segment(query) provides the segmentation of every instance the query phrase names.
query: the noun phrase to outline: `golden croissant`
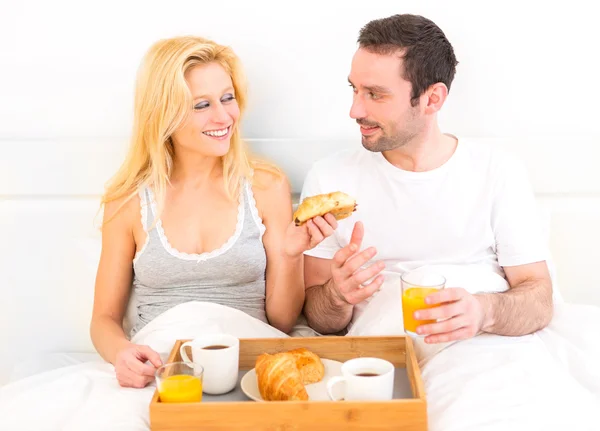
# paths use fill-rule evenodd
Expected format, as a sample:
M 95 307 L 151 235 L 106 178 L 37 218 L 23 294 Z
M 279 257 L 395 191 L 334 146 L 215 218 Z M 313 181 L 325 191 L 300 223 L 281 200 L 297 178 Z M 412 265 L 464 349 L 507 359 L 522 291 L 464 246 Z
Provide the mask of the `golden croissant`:
M 267 354 L 262 354 L 257 358 L 256 365 L 256 371 L 259 390 L 262 398 L 267 401 L 282 401 L 286 400 L 297 401 L 304 401 L 308 400 L 308 395 L 302 381 L 301 374 L 296 365 L 296 361 L 293 355 L 286 353 L 278 353 L 273 355 Z
M 294 213 L 293 218 L 296 225 L 299 226 L 311 219 L 318 216 L 323 216 L 329 212 L 338 220 L 344 219 L 350 216 L 356 209 L 357 204 L 355 199 L 343 192 L 338 191 L 330 193 L 317 195 L 305 198 L 299 205 Z
M 305 348 L 299 348 L 286 352 L 293 355 L 295 359 L 297 367 L 302 377 L 302 383 L 306 385 L 318 382 L 324 377 L 324 366 L 319 357 L 319 356 Z
M 324 367 L 319 357 L 305 348 L 301 348 L 275 354 L 263 354 L 258 357 L 256 363 L 256 370 L 258 386 L 261 396 L 265 401 L 308 400 L 308 395 L 304 385 L 319 382 L 324 376 Z

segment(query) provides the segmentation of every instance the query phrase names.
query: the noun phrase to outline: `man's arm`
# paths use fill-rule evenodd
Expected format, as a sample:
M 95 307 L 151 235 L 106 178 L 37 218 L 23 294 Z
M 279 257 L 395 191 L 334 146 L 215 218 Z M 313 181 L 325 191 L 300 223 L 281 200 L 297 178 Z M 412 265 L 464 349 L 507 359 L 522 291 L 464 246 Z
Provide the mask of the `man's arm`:
M 304 311 L 309 326 L 321 334 L 330 334 L 338 332 L 344 329 L 351 320 L 353 312 L 353 305 L 342 300 L 332 284 L 331 273 L 331 259 L 323 259 L 310 256 L 305 256 L 305 279 L 306 289 Z
M 425 341 L 430 344 L 471 338 L 480 332 L 485 332 L 508 336 L 518 336 L 530 334 L 548 325 L 553 315 L 552 287 L 546 261 L 504 268 L 510 287 L 507 292 L 497 293 L 471 294 L 461 288 L 448 288 L 432 294 L 425 299 L 427 304 L 441 304 L 440 306 L 415 312 L 415 318 L 419 320 L 442 319 L 442 321 L 417 327 L 417 332 L 426 336 Z
M 336 333 L 346 328 L 352 317 L 354 305 L 359 303 L 370 296 L 379 289 L 384 280 L 383 275 L 378 275 L 386 266 L 381 262 L 377 262 L 362 270 L 362 266 L 376 255 L 376 249 L 371 247 L 359 253 L 364 233 L 362 222 L 357 222 L 354 227 L 349 245 L 338 250 L 332 259 L 323 259 L 305 255 L 305 282 L 306 290 L 304 312 L 310 327 L 322 334 L 329 334 Z M 369 285 L 362 285 L 368 280 L 377 276 Z
M 482 305 L 484 312 L 484 320 L 482 326 L 482 331 L 499 335 L 514 336 L 529 334 L 546 327 L 551 321 L 553 313 L 552 285 L 546 261 L 504 268 L 511 289 L 505 293 L 488 294 L 476 294 Z

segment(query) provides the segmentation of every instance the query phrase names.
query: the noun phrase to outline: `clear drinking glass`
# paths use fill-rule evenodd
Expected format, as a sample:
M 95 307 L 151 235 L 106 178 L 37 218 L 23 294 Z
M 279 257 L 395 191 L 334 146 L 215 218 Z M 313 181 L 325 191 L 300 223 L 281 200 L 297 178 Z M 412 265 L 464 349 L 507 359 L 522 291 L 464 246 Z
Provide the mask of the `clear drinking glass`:
M 155 375 L 160 402 L 169 403 L 182 403 L 201 402 L 202 398 L 203 369 L 198 365 L 189 364 L 184 362 L 174 362 L 165 364 L 157 369 Z
M 405 332 L 413 336 L 419 336 L 416 332 L 416 328 L 421 325 L 435 322 L 435 320 L 416 320 L 413 313 L 418 310 L 436 307 L 441 304 L 431 305 L 425 303 L 425 297 L 432 293 L 445 288 L 446 279 L 442 276 L 436 273 L 424 270 L 416 270 L 403 273 L 401 277 L 402 305 L 404 326 Z

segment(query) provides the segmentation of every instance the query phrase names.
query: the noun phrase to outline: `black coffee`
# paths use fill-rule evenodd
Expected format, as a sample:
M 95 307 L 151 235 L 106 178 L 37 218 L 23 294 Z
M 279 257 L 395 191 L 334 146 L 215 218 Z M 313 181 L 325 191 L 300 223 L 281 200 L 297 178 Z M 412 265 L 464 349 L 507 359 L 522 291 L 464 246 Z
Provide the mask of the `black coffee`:
M 212 350 L 225 349 L 229 347 L 230 346 L 220 345 L 213 345 L 209 346 L 203 347 L 203 349 L 208 350 Z
M 379 376 L 379 374 L 375 373 L 368 372 L 365 372 L 361 373 L 357 373 L 356 376 L 366 377 Z

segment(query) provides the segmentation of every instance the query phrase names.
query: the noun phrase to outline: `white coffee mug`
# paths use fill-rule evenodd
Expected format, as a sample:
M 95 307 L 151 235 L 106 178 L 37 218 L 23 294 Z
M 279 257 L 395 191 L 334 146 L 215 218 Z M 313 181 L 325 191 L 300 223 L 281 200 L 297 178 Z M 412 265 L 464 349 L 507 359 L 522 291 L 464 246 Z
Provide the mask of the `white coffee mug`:
M 213 334 L 199 337 L 187 342 L 183 343 L 180 349 L 180 354 L 184 362 L 199 365 L 204 369 L 203 382 L 203 393 L 214 395 L 227 393 L 235 388 L 237 383 L 239 371 L 239 339 L 230 335 L 224 334 Z M 186 346 L 191 346 L 192 352 L 193 362 L 188 356 L 185 350 Z
M 342 376 L 335 376 L 329 379 L 327 383 L 327 389 L 330 399 L 337 401 L 342 399 L 350 401 L 385 400 L 391 400 L 393 396 L 394 376 L 395 368 L 392 363 L 382 359 L 376 358 L 355 358 L 344 363 L 341 368 Z M 334 386 L 339 383 L 345 383 L 344 394 L 341 398 L 336 399 L 333 393 Z

